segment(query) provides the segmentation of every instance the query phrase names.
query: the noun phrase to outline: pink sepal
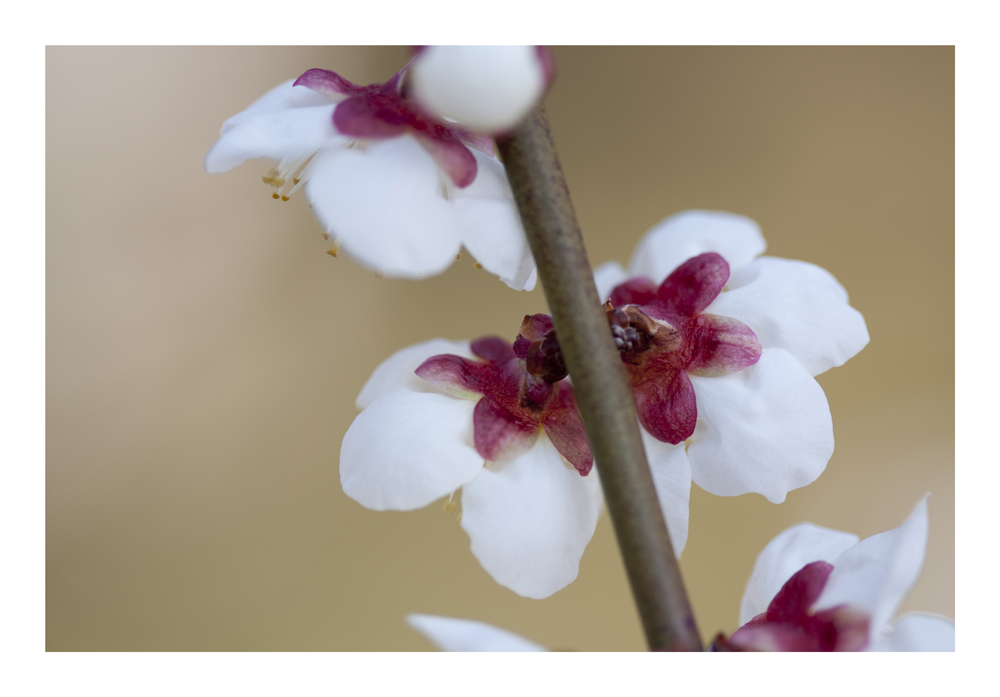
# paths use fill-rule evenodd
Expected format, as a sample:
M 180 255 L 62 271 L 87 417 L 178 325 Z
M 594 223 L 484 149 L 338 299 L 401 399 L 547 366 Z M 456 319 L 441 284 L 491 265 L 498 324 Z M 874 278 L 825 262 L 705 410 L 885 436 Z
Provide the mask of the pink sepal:
M 681 360 L 687 373 L 704 377 L 715 377 L 732 374 L 755 364 L 759 361 L 762 349 L 759 339 L 747 325 L 735 319 L 716 315 L 701 314 L 685 325 L 681 349 L 683 356 Z
M 507 342 L 499 337 L 493 336 L 489 336 L 471 341 L 470 348 L 473 354 L 485 360 L 497 363 L 503 363 L 515 357 L 515 352 Z
M 466 145 L 453 133 L 444 127 L 429 123 L 427 131 L 417 131 L 418 141 L 435 160 L 439 166 L 460 189 L 469 186 L 476 178 L 478 167 L 475 157 Z
M 473 393 L 482 393 L 482 384 L 486 376 L 482 373 L 485 365 L 450 354 L 434 355 L 424 361 L 415 371 L 416 375 L 437 387 L 456 396 L 463 397 Z
M 556 385 L 556 395 L 541 422 L 553 444 L 562 456 L 567 459 L 582 476 L 586 476 L 591 470 L 593 465 L 593 457 L 582 421 L 578 411 L 572 386 L 566 383 Z
M 722 291 L 730 275 L 729 265 L 721 255 L 710 251 L 687 260 L 669 275 L 658 288 L 657 293 L 660 299 L 670 312 L 680 317 L 691 317 L 703 311 Z
M 344 95 L 353 96 L 377 92 L 381 85 L 363 86 L 357 85 L 343 78 L 333 71 L 322 69 L 310 69 L 297 78 L 292 86 L 304 86 L 332 99 L 338 99 Z
M 792 576 L 782 587 L 771 601 L 765 614 L 768 622 L 777 622 L 792 621 L 806 614 L 819 597 L 834 567 L 829 562 L 818 561 L 806 565 Z
M 531 446 L 538 434 L 538 424 L 520 419 L 488 397 L 484 397 L 477 403 L 473 413 L 474 437 L 474 444 L 477 452 L 488 461 L 496 461 L 500 459 L 511 459 L 526 450 Z
M 660 354 L 649 359 L 644 366 L 631 370 L 633 393 L 640 422 L 651 435 L 660 441 L 677 444 L 693 435 L 697 420 L 697 409 L 694 388 L 686 373 L 671 363 L 669 354 Z
M 354 96 L 339 104 L 333 113 L 333 123 L 340 133 L 357 138 L 376 139 L 390 138 L 404 134 L 409 126 L 409 116 L 400 108 L 401 102 L 395 95 L 380 94 Z
M 637 277 L 628 280 L 613 289 L 610 298 L 611 304 L 615 307 L 630 304 L 642 306 L 658 300 L 657 287 L 649 278 Z

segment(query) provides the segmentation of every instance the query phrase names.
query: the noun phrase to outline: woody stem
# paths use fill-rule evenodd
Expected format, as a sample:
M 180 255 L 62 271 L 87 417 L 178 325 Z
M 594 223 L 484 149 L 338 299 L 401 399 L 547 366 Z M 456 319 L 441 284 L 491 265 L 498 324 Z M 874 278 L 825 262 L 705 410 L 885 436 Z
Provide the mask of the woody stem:
M 621 361 L 597 293 L 583 241 L 543 107 L 539 106 L 511 133 L 497 141 L 537 266 L 598 470 L 607 503 L 650 650 L 699 651 L 702 645 L 659 504 L 642 443 L 627 373 Z

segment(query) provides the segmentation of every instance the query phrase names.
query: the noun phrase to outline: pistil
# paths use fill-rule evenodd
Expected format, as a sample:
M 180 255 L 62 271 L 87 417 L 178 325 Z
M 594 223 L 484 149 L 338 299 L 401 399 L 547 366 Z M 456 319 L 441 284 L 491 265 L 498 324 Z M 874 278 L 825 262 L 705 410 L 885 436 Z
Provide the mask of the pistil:
M 628 364 L 639 365 L 645 361 L 645 353 L 652 348 L 668 351 L 673 350 L 680 344 L 680 334 L 676 328 L 664 321 L 652 319 L 635 305 L 625 305 L 617 308 L 612 306 L 611 302 L 606 302 L 604 306 L 615 344 L 623 360 Z

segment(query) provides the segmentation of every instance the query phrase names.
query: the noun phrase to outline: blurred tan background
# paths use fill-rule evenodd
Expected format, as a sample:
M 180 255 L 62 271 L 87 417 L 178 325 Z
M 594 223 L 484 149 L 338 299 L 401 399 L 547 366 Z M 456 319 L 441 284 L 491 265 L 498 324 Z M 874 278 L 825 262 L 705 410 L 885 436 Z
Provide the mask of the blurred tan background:
M 276 203 L 260 179 L 269 165 L 255 160 L 225 175 L 206 175 L 201 164 L 223 121 L 280 82 L 313 67 L 332 68 L 357 83 L 383 82 L 408 58 L 405 48 L 52 48 L 47 51 L 47 645 L 50 650 L 419 650 L 431 646 L 403 624 L 405 613 L 418 611 L 491 621 L 554 648 L 639 651 L 645 646 L 609 521 L 604 515 L 572 586 L 541 602 L 521 598 L 494 583 L 470 554 L 466 535 L 439 503 L 412 513 L 371 513 L 340 490 L 337 462 L 341 438 L 355 415 L 353 399 L 374 367 L 398 348 L 433 337 L 460 339 L 492 334 L 514 337 L 522 315 L 546 310 L 543 292 L 515 293 L 465 259 L 441 276 L 425 282 L 379 279 L 344 257 L 332 259 L 302 196 Z M 779 531 L 804 520 L 866 536 L 900 525 L 922 493 L 930 492 L 931 537 L 923 577 L 904 607 L 954 616 L 954 51 L 944 48 L 624 48 L 555 48 L 558 76 L 546 105 L 593 264 L 627 258 L 644 231 L 670 213 L 689 208 L 721 209 L 748 215 L 761 224 L 772 255 L 811 261 L 834 272 L 868 322 L 872 343 L 846 365 L 820 376 L 834 415 L 837 449 L 823 477 L 776 507 L 757 495 L 722 499 L 692 488 L 690 538 L 681 563 L 704 638 L 736 628 L 741 592 L 759 551 Z

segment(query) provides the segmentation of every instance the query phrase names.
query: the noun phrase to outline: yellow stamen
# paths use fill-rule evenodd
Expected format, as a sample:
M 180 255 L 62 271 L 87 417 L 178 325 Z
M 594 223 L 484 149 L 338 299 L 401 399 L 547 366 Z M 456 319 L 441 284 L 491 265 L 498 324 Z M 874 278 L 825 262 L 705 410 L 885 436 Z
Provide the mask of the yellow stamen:
M 340 242 L 339 239 L 336 239 L 331 247 L 327 250 L 327 254 L 331 256 L 337 258 L 340 246 Z
M 261 178 L 263 182 L 279 190 L 284 186 L 285 180 L 281 175 L 278 169 L 273 166 L 266 175 Z
M 309 155 L 295 160 L 283 160 L 269 170 L 267 174 L 262 177 L 262 181 L 275 189 L 272 198 L 286 201 L 305 183 L 306 175 L 306 170 L 312 159 L 313 155 Z M 285 185 L 291 181 L 291 186 L 288 191 L 284 191 Z
M 475 263 L 474 264 L 474 268 L 479 269 L 483 269 L 482 264 L 481 264 L 477 262 Z

